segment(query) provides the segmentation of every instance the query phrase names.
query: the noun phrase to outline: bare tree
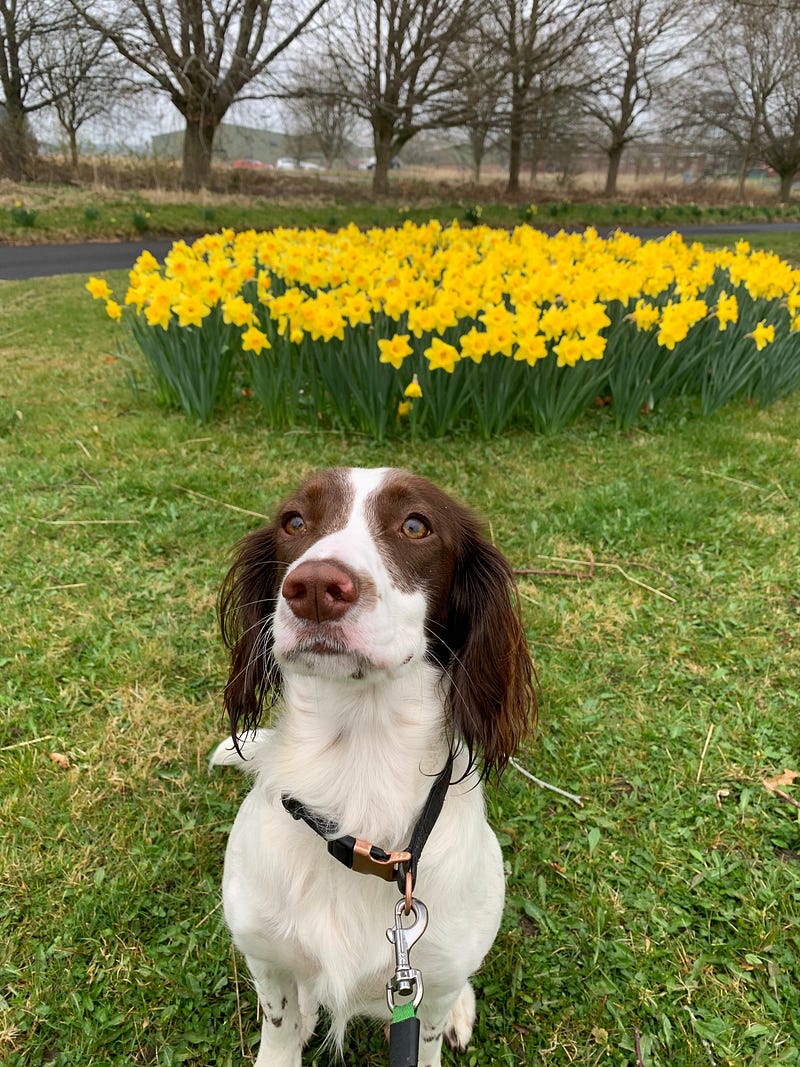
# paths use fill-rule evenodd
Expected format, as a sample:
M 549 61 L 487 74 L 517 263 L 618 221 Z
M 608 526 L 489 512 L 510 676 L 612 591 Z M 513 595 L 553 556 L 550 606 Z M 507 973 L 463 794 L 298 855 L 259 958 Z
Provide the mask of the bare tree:
M 538 104 L 538 88 L 543 77 L 550 84 L 557 80 L 561 86 L 575 88 L 585 83 L 586 77 L 582 62 L 576 59 L 580 50 L 592 33 L 599 0 L 488 0 L 484 7 L 498 62 L 508 78 L 508 108 L 506 122 L 509 141 L 509 168 L 507 189 L 511 194 L 519 190 L 524 141 Z
M 566 185 L 578 172 L 585 156 L 586 149 L 592 139 L 591 120 L 587 118 L 583 105 L 586 94 L 580 90 L 562 86 L 555 78 L 543 76 L 537 80 L 536 90 L 533 95 L 527 124 L 528 134 L 525 141 L 532 183 L 536 182 L 542 163 L 546 161 L 557 173 L 559 184 Z
M 287 109 L 293 135 L 302 134 L 323 157 L 327 168 L 331 169 L 337 159 L 341 159 L 356 127 L 357 119 L 350 100 L 340 92 L 328 69 L 305 58 L 291 78 L 294 88 L 289 91 Z
M 676 77 L 679 60 L 688 64 L 699 39 L 705 31 L 701 7 L 685 0 L 606 0 L 598 23 L 596 36 L 591 51 L 595 68 L 594 91 L 586 97 L 587 112 L 605 128 L 606 138 L 604 147 L 608 158 L 605 195 L 616 195 L 620 163 L 626 147 L 640 132 L 640 123 L 651 111 L 655 97 Z
M 463 125 L 468 137 L 472 161 L 472 176 L 475 184 L 479 184 L 482 163 L 491 140 L 501 127 L 501 117 L 505 110 L 506 84 L 505 72 L 498 62 L 496 50 L 484 18 L 480 18 L 473 26 L 469 27 L 459 48 L 453 50 L 449 63 L 455 85 L 452 103 L 452 110 L 463 114 Z
M 721 0 L 718 6 L 715 33 L 709 37 L 707 64 L 717 87 L 717 105 L 708 119 L 739 145 L 741 154 L 740 187 L 742 193 L 747 170 L 752 160 L 759 158 L 775 170 L 780 180 L 779 197 L 783 203 L 790 199 L 793 180 L 800 167 L 800 4 L 792 0 Z
M 329 0 L 308 0 L 301 8 L 286 2 L 278 10 L 271 0 L 129 0 L 128 4 L 111 6 L 100 0 L 69 0 L 92 28 L 108 37 L 121 55 L 142 72 L 149 84 L 166 94 L 185 120 L 183 159 L 183 186 L 193 190 L 208 182 L 215 133 L 231 105 L 243 97 L 244 90 L 263 76 L 327 4 Z
M 0 161 L 5 172 L 14 180 L 20 180 L 28 175 L 32 145 L 28 116 L 53 102 L 42 85 L 41 75 L 44 64 L 44 52 L 47 39 L 58 31 L 61 19 L 57 9 L 48 3 L 34 0 L 0 0 L 0 84 L 5 112 L 0 127 Z
M 89 28 L 73 14 L 57 35 L 51 35 L 46 45 L 41 79 L 66 139 L 73 168 L 78 167 L 78 135 L 81 128 L 88 122 L 108 112 L 111 103 L 120 96 L 125 74 L 121 59 L 104 37 Z
M 390 163 L 407 142 L 422 130 L 458 124 L 452 109 L 454 75 L 445 62 L 471 23 L 476 0 L 358 0 L 348 5 L 345 15 L 329 38 L 327 61 L 335 74 L 338 92 L 371 127 L 375 157 L 373 191 L 380 195 L 388 192 Z

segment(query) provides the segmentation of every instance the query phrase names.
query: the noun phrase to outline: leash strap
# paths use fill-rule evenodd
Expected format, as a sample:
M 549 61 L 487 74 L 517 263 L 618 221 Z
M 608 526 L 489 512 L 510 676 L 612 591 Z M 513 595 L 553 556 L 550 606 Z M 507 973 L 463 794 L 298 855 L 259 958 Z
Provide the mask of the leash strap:
M 396 879 L 399 890 L 404 895 L 407 891 L 407 873 L 411 876 L 411 889 L 412 891 L 416 880 L 418 862 L 425 844 L 441 812 L 447 792 L 451 782 L 454 758 L 452 750 L 444 767 L 433 784 L 419 819 L 416 824 L 406 851 L 411 855 L 406 865 L 402 863 L 398 869 Z
M 412 832 L 411 840 L 406 850 L 399 852 L 387 852 L 378 846 L 349 835 L 329 837 L 337 828 L 337 824 L 307 807 L 298 799 L 286 794 L 281 797 L 284 808 L 294 819 L 303 821 L 319 836 L 326 840 L 328 853 L 345 866 L 358 872 L 376 875 L 388 881 L 396 880 L 400 892 L 409 896 L 415 882 L 418 862 L 425 844 L 441 812 L 451 780 L 454 759 L 452 751 L 443 769 L 434 781 L 420 816 Z M 408 886 L 408 875 L 412 882 Z
M 393 1008 L 392 1019 L 389 1030 L 389 1067 L 417 1067 L 418 1061 L 420 1034 L 420 1022 L 415 1013 L 414 1005 L 410 1003 L 403 1005 L 398 1005 Z

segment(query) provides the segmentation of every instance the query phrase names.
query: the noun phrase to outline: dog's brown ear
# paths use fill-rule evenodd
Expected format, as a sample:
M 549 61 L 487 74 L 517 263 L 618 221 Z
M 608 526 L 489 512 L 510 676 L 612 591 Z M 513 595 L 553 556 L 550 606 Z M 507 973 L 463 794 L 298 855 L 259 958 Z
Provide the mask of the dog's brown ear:
M 230 672 L 224 693 L 224 705 L 229 717 L 233 741 L 258 727 L 265 705 L 277 696 L 280 684 L 280 673 L 272 653 L 272 617 L 274 613 L 279 581 L 274 527 L 268 526 L 246 535 L 236 546 L 234 561 L 222 585 L 219 603 L 219 614 L 223 639 L 231 654 Z
M 537 705 L 534 670 L 521 619 L 519 599 L 512 571 L 504 556 L 475 529 L 464 530 L 456 559 L 447 610 L 446 630 L 450 656 L 447 671 L 450 680 L 449 703 L 453 724 L 469 750 L 470 758 L 480 764 L 484 777 L 501 772 L 536 719 Z

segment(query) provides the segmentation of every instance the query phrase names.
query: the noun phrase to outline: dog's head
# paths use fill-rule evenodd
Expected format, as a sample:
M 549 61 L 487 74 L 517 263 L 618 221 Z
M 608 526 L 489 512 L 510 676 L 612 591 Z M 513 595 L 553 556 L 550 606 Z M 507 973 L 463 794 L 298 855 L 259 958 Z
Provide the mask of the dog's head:
M 451 729 L 481 761 L 484 773 L 501 770 L 521 739 L 536 708 L 531 662 L 511 571 L 504 557 L 485 539 L 473 514 L 431 483 L 401 470 L 334 469 L 315 474 L 280 507 L 272 523 L 243 538 L 221 592 L 220 611 L 224 639 L 231 651 L 231 671 L 224 695 L 234 737 L 256 726 L 268 695 L 279 692 L 282 676 L 293 672 L 327 677 L 351 684 L 388 679 L 428 659 L 441 669 Z

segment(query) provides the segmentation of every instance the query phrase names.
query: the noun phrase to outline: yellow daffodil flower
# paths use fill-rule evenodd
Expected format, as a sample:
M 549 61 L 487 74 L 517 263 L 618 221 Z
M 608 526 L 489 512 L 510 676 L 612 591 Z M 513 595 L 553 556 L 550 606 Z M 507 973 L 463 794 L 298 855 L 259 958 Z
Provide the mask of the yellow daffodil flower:
M 735 295 L 728 296 L 724 291 L 720 293 L 715 313 L 719 324 L 719 331 L 725 331 L 729 323 L 736 323 L 738 319 L 738 303 Z
M 425 350 L 423 354 L 429 361 L 430 370 L 441 369 L 448 373 L 452 374 L 454 371 L 455 364 L 460 358 L 458 351 L 451 345 L 442 341 L 440 338 L 434 338 L 430 346 Z
M 390 364 L 399 371 L 405 358 L 411 354 L 413 350 L 410 344 L 408 335 L 396 335 L 389 339 L 378 339 L 378 346 L 380 353 L 379 362 Z
M 105 280 L 95 277 L 90 277 L 85 286 L 86 289 L 94 299 L 108 300 L 112 296 L 112 291 Z
M 271 348 L 270 342 L 264 333 L 254 326 L 250 326 L 242 335 L 242 347 L 243 351 L 250 351 L 257 355 L 261 353 L 262 350 Z
M 410 399 L 423 397 L 422 390 L 416 374 L 414 374 L 411 381 L 404 391 L 404 396 Z
M 773 324 L 766 324 L 764 320 L 761 320 L 752 332 L 746 335 L 749 338 L 753 339 L 759 351 L 763 350 L 766 346 L 774 341 L 775 335 L 775 330 Z
M 210 313 L 211 308 L 201 300 L 190 294 L 183 294 L 171 308 L 177 317 L 180 326 L 185 327 L 191 325 L 201 327 L 203 319 Z

